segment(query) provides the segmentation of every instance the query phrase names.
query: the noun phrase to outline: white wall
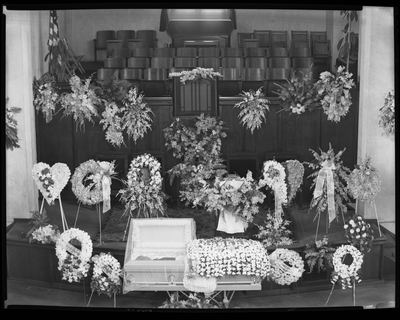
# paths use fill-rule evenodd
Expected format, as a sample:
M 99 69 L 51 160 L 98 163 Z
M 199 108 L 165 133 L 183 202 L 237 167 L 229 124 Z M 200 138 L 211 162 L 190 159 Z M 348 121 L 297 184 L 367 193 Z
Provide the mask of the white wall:
M 383 130 L 378 124 L 378 110 L 384 105 L 384 95 L 394 88 L 394 25 L 393 8 L 387 7 L 364 7 L 361 14 L 360 29 L 360 98 L 358 144 L 358 159 L 365 158 L 366 154 L 370 155 L 373 164 L 380 173 L 382 181 L 382 189 L 375 199 L 380 222 L 391 231 L 395 233 L 395 140 L 382 134 Z M 375 219 L 374 207 L 367 205 L 361 205 L 360 212 L 365 218 Z

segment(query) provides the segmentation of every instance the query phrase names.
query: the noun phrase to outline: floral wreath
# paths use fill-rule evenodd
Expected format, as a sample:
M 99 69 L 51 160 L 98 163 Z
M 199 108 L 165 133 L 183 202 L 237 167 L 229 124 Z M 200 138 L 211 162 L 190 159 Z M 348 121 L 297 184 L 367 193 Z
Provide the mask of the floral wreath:
M 301 277 L 304 271 L 304 262 L 299 253 L 295 251 L 284 248 L 278 248 L 269 255 L 271 266 L 271 276 L 272 280 L 278 284 L 283 285 L 290 285 L 290 284 L 298 281 Z
M 125 210 L 124 214 L 128 213 L 131 217 L 134 210 L 138 209 L 137 217 L 143 216 L 148 217 L 154 216 L 157 217 L 159 212 L 163 216 L 165 209 L 164 201 L 165 197 L 161 189 L 162 188 L 161 165 L 159 161 L 149 154 L 145 153 L 132 160 L 129 171 L 127 175 L 127 181 L 123 181 L 127 186 L 127 188 L 119 190 L 118 194 L 121 194 L 121 199 L 125 204 Z
M 240 122 L 242 125 L 246 125 L 247 129 L 250 129 L 253 135 L 254 130 L 260 128 L 262 124 L 266 119 L 266 111 L 269 111 L 269 105 L 270 101 L 266 99 L 264 94 L 262 92 L 262 87 L 255 92 L 251 88 L 248 93 L 244 91 L 239 95 L 243 96 L 243 101 L 239 102 L 234 105 L 234 108 L 240 108 L 241 110 L 238 115 L 238 118 L 240 118 Z
M 387 93 L 385 97 L 385 101 L 383 106 L 379 109 L 379 125 L 383 128 L 385 133 L 389 135 L 394 135 L 395 131 L 395 98 L 393 90 L 392 91 Z
M 91 258 L 92 262 L 94 262 L 93 269 L 93 273 L 91 283 L 91 287 L 92 291 L 96 291 L 98 295 L 102 294 L 106 294 L 110 297 L 114 294 L 121 292 L 122 284 L 121 280 L 122 272 L 120 264 L 118 260 L 109 253 L 105 254 L 104 252 L 101 252 L 100 255 L 96 255 Z
M 79 282 L 81 278 L 87 275 L 90 265 L 90 260 L 92 253 L 93 247 L 91 239 L 88 233 L 76 228 L 71 228 L 61 233 L 56 242 L 55 249 L 56 255 L 58 258 L 58 268 L 62 273 L 62 279 L 71 282 Z M 75 239 L 80 242 L 81 250 L 74 247 L 69 241 Z
M 295 197 L 301 186 L 303 182 L 304 172 L 304 165 L 297 160 L 295 159 L 293 160 L 288 160 L 283 163 L 285 170 L 287 180 L 288 192 L 289 190 L 288 197 L 288 203 L 291 203 Z
M 173 72 L 169 73 L 169 78 L 176 77 L 180 77 L 180 83 L 181 81 L 184 85 L 186 81 L 194 81 L 200 78 L 209 78 L 213 79 L 213 77 L 222 77 L 222 75 L 218 72 L 214 72 L 214 68 L 205 68 L 197 67 L 191 70 L 185 70 L 181 72 Z
M 262 173 L 263 171 L 263 176 L 259 183 L 262 187 L 266 185 L 272 189 L 274 193 L 275 197 L 275 217 L 280 225 L 281 220 L 282 206 L 282 204 L 286 204 L 288 200 L 287 197 L 287 186 L 285 180 L 286 174 L 283 165 L 274 160 L 269 160 L 264 163 Z
M 363 255 L 355 246 L 351 245 L 343 245 L 338 247 L 333 255 L 333 262 L 334 270 L 331 281 L 334 285 L 338 279 L 341 283 L 342 289 L 346 289 L 346 287 L 352 288 L 352 280 L 359 282 L 362 282 L 359 274 L 363 261 Z M 342 262 L 344 258 L 347 254 L 351 255 L 353 260 L 351 264 L 347 265 Z
M 82 204 L 91 205 L 98 204 L 103 201 L 107 202 L 111 191 L 110 188 L 110 180 L 115 173 L 114 168 L 114 162 L 96 161 L 91 159 L 80 164 L 80 166 L 76 168 L 71 180 L 73 193 Z M 89 184 L 85 185 L 86 181 Z

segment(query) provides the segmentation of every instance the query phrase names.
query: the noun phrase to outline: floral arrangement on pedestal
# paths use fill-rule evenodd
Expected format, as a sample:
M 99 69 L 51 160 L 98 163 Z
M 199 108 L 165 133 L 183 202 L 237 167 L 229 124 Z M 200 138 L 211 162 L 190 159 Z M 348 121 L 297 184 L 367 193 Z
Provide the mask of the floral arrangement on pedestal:
M 269 111 L 269 105 L 270 101 L 266 98 L 262 91 L 262 87 L 255 92 L 251 89 L 247 92 L 244 91 L 239 95 L 243 97 L 243 101 L 239 102 L 234 105 L 234 108 L 239 108 L 241 109 L 238 115 L 241 124 L 251 131 L 253 135 L 254 130 L 260 128 L 262 124 L 266 119 L 266 111 Z
M 195 206 L 200 202 L 208 212 L 223 215 L 226 210 L 233 211 L 234 216 L 243 221 L 245 230 L 247 227 L 249 222 L 253 222 L 253 218 L 259 211 L 259 205 L 263 203 L 265 196 L 260 190 L 259 184 L 253 179 L 251 171 L 248 171 L 246 177 L 240 177 L 236 175 L 231 175 L 223 178 L 217 177 L 212 184 L 208 184 L 204 183 L 203 188 L 199 192 L 194 202 Z M 233 187 L 230 181 L 234 181 L 241 186 L 237 188 Z
M 194 127 L 190 127 L 183 124 L 179 118 L 175 118 L 169 127 L 162 130 L 166 141 L 165 143 L 167 150 L 172 150 L 174 157 L 183 161 L 172 168 L 167 172 L 170 176 L 170 183 L 172 184 L 175 177 L 179 177 L 181 186 L 180 193 L 181 200 L 185 201 L 186 205 L 201 204 L 199 191 L 207 184 L 213 183 L 214 177 L 220 177 L 227 172 L 222 165 L 223 160 L 221 157 L 221 140 L 227 136 L 225 132 L 224 123 L 215 117 L 207 116 L 201 114 L 196 120 Z
M 304 167 L 302 163 L 295 159 L 293 160 L 288 160 L 282 163 L 283 167 L 284 167 L 286 176 L 287 192 L 288 205 L 290 205 L 293 201 L 298 192 L 301 191 L 301 186 L 303 182 L 304 176 Z
M 276 248 L 269 256 L 271 264 L 271 272 L 270 276 L 273 281 L 278 284 L 283 285 L 289 285 L 293 283 L 298 281 L 301 277 L 304 271 L 304 262 L 299 253 L 295 251 L 284 248 Z
M 101 103 L 101 99 L 97 96 L 93 87 L 91 84 L 92 77 L 91 76 L 84 80 L 80 79 L 77 75 L 70 76 L 69 82 L 72 92 L 62 94 L 60 98 L 61 110 L 63 110 L 63 116 L 70 116 L 72 115 L 76 124 L 76 129 L 80 129 L 83 133 L 85 130 L 85 120 L 94 123 L 93 117 L 98 117 L 98 107 Z
M 374 233 L 372 229 L 370 224 L 365 221 L 361 215 L 353 214 L 344 225 L 345 235 L 350 244 L 354 246 L 363 253 L 364 251 L 367 252 L 371 251 L 373 243 L 374 238 L 373 233 Z
M 344 166 L 340 158 L 345 150 L 345 148 L 336 154 L 335 153 L 330 143 L 329 144 L 329 149 L 325 152 L 320 149 L 321 154 L 318 154 L 315 150 L 310 149 L 315 159 L 314 162 L 305 162 L 314 172 L 306 178 L 314 178 L 310 188 L 314 188 L 313 197 L 310 204 L 310 210 L 316 208 L 316 216 L 327 210 L 329 219 L 329 223 L 334 220 L 335 216 L 337 219 L 340 210 L 343 216 L 347 211 L 346 202 L 349 202 L 350 192 L 347 186 L 350 171 L 351 170 Z
M 56 242 L 55 249 L 56 255 L 58 259 L 58 270 L 60 270 L 62 274 L 62 280 L 66 280 L 69 282 L 79 282 L 82 278 L 87 276 L 90 266 L 90 260 L 93 247 L 91 239 L 88 233 L 82 230 L 75 228 L 71 228 L 61 233 Z M 80 243 L 80 249 L 79 249 L 70 243 L 71 239 Z
M 201 78 L 209 78 L 214 79 L 214 77 L 219 77 L 223 76 L 218 72 L 215 72 L 213 68 L 207 68 L 197 67 L 191 70 L 186 70 L 179 72 L 170 72 L 169 75 L 170 78 L 175 77 L 180 77 L 180 83 L 181 81 L 184 85 L 186 81 L 195 81 Z
M 229 302 L 225 300 L 222 302 L 218 302 L 214 299 L 210 299 L 212 298 L 206 294 L 194 293 L 190 293 L 189 295 L 185 295 L 186 299 L 180 297 L 178 291 L 176 291 L 169 296 L 169 298 L 158 308 L 164 308 L 173 309 L 177 308 L 198 309 L 208 309 L 223 308 L 227 308 Z
M 284 219 L 280 222 L 276 220 L 273 214 L 270 213 L 266 215 L 266 219 L 259 224 L 256 224 L 258 231 L 255 236 L 260 239 L 264 247 L 267 248 L 273 246 L 280 246 L 291 245 L 293 242 L 293 236 L 292 232 L 288 227 L 291 223 L 291 221 Z
M 163 216 L 166 209 L 166 205 L 165 202 L 166 196 L 161 189 L 162 188 L 161 165 L 156 158 L 149 154 L 145 154 L 138 156 L 132 160 L 129 171 L 127 175 L 127 180 L 122 182 L 126 185 L 126 188 L 119 190 L 117 195 L 125 205 L 124 215 L 128 213 L 130 217 L 145 218 Z
M 6 106 L 6 149 L 8 149 L 12 150 L 15 148 L 20 148 L 20 145 L 18 143 L 19 140 L 18 135 L 17 121 L 15 120 L 14 115 L 18 113 L 23 109 L 15 107 L 10 107 Z M 8 103 L 9 99 L 7 96 L 6 100 L 6 104 Z
M 395 98 L 393 90 L 386 94 L 384 100 L 384 104 L 379 110 L 379 125 L 384 129 L 384 133 L 388 134 L 386 135 L 394 136 L 395 130 Z
M 311 274 L 316 266 L 319 273 L 321 270 L 326 271 L 329 269 L 333 269 L 333 255 L 337 248 L 332 247 L 328 236 L 325 234 L 321 240 L 314 241 L 310 241 L 306 243 L 306 248 L 304 251 L 305 255 L 304 257 L 309 268 Z
M 46 119 L 46 123 L 51 121 L 56 108 L 56 106 L 59 100 L 59 90 L 56 86 L 56 80 L 54 76 L 48 73 L 44 73 L 38 80 L 34 76 L 33 85 L 33 92 L 34 98 L 33 103 L 37 111 L 37 112 L 41 111 Z

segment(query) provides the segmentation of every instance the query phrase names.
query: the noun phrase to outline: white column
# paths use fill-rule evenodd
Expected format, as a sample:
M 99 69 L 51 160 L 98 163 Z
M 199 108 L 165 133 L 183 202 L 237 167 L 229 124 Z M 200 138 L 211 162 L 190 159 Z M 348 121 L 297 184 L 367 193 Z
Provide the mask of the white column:
M 364 7 L 360 14 L 360 95 L 358 141 L 358 162 L 368 154 L 371 158 L 372 162 L 379 172 L 382 180 L 382 189 L 375 199 L 379 218 L 381 225 L 395 233 L 395 140 L 382 134 L 383 130 L 378 123 L 379 119 L 378 115 L 379 109 L 384 105 L 384 97 L 390 90 L 394 89 L 394 25 L 393 8 L 387 7 Z M 373 207 L 367 204 L 360 203 L 358 212 L 368 219 L 375 219 L 375 211 Z

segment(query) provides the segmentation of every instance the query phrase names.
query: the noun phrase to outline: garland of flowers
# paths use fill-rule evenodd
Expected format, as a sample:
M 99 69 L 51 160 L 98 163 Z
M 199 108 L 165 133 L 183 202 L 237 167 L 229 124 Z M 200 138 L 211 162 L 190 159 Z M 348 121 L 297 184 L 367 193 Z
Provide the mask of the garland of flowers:
M 199 277 L 218 277 L 239 275 L 255 277 L 262 279 L 269 275 L 270 265 L 268 254 L 260 242 L 248 239 L 230 238 L 224 238 L 217 237 L 208 239 L 196 239 L 187 244 L 187 257 L 189 260 L 190 273 Z
M 332 171 L 333 179 L 333 195 L 334 203 L 331 207 L 327 186 L 331 182 L 324 183 L 321 195 L 315 196 L 315 190 L 310 205 L 310 210 L 316 207 L 316 216 L 324 212 L 326 209 L 334 211 L 335 216 L 338 217 L 339 211 L 340 209 L 343 215 L 348 211 L 345 203 L 349 201 L 350 194 L 347 185 L 348 177 L 351 171 L 347 167 L 343 166 L 342 161 L 340 158 L 346 148 L 338 152 L 336 155 L 329 142 L 329 149 L 326 153 L 320 149 L 321 155 L 311 149 L 310 150 L 315 158 L 314 162 L 305 162 L 314 172 L 306 178 L 312 178 L 314 179 L 309 189 L 315 188 L 319 178 L 319 174 L 326 164 L 329 163 L 335 167 Z
M 58 261 L 58 270 L 60 270 L 62 274 L 62 279 L 71 282 L 79 282 L 82 277 L 86 277 L 89 270 L 93 246 L 91 239 L 88 233 L 76 228 L 70 228 L 62 233 L 56 241 L 55 250 Z M 71 244 L 69 240 L 76 240 L 80 242 L 81 249 L 78 249 Z
M 37 112 L 41 111 L 46 119 L 46 123 L 51 122 L 57 104 L 59 99 L 59 94 L 58 89 L 56 86 L 56 81 L 54 76 L 48 73 L 44 73 L 38 80 L 34 76 L 33 85 L 33 94 L 34 98 L 33 103 L 37 111 Z
M 286 177 L 287 182 L 288 196 L 287 195 L 288 200 L 288 204 L 290 204 L 294 199 L 298 191 L 301 190 L 300 187 L 301 186 L 303 182 L 304 172 L 304 165 L 297 160 L 295 159 L 293 160 L 288 160 L 281 164 L 284 166 Z
M 350 174 L 348 181 L 348 187 L 352 195 L 355 199 L 367 202 L 372 205 L 374 201 L 375 196 L 380 192 L 381 186 L 381 181 L 380 176 L 376 168 L 372 164 L 371 159 L 368 155 L 364 160 L 362 160 L 360 165 L 356 165 L 352 172 Z
M 272 214 L 268 213 L 265 220 L 260 224 L 256 224 L 258 231 L 255 236 L 260 239 L 263 245 L 266 249 L 269 247 L 274 246 L 291 245 L 293 242 L 292 235 L 292 231 L 286 228 L 290 225 L 291 221 L 284 219 L 280 222 L 276 220 Z
M 213 68 L 207 68 L 197 67 L 191 70 L 186 70 L 179 72 L 170 72 L 169 75 L 170 78 L 175 77 L 180 77 L 180 83 L 181 81 L 184 85 L 186 81 L 195 81 L 201 78 L 209 78 L 214 79 L 214 77 L 222 77 L 222 76 L 219 72 L 215 72 Z
M 336 248 L 332 247 L 328 236 L 325 234 L 321 240 L 314 241 L 310 241 L 306 243 L 306 248 L 304 251 L 305 255 L 304 257 L 310 270 L 309 273 L 313 272 L 315 265 L 319 273 L 321 269 L 322 270 L 326 271 L 328 268 L 331 269 L 333 268 L 333 263 L 332 261 L 334 252 L 336 251 Z
M 203 187 L 198 193 L 194 202 L 195 205 L 201 202 L 208 212 L 219 212 L 221 215 L 227 209 L 233 208 L 236 216 L 244 221 L 244 227 L 247 228 L 249 222 L 253 221 L 253 217 L 259 212 L 259 204 L 263 203 L 265 196 L 260 190 L 260 186 L 253 179 L 251 171 L 247 172 L 246 177 L 241 177 L 234 175 L 222 178 L 217 177 L 211 185 L 204 182 Z M 229 182 L 230 181 L 240 182 L 240 186 L 238 188 L 234 188 Z
M 283 210 L 282 205 L 287 203 L 287 186 L 285 180 L 286 175 L 284 167 L 281 164 L 274 160 L 271 160 L 264 162 L 262 171 L 263 175 L 259 182 L 260 186 L 264 186 L 266 185 L 272 189 L 274 193 L 275 199 L 275 219 L 277 220 L 277 224 L 280 225 L 282 221 L 281 215 Z
M 269 106 L 270 100 L 266 99 L 261 87 L 255 92 L 251 89 L 247 92 L 243 91 L 240 95 L 243 97 L 243 101 L 239 102 L 234 105 L 234 108 L 240 108 L 241 110 L 238 115 L 238 118 L 240 118 L 240 123 L 248 129 L 250 129 L 253 135 L 254 130 L 260 128 L 262 124 L 266 119 L 266 111 L 269 111 Z
M 125 210 L 124 215 L 129 213 L 129 216 L 132 217 L 135 210 L 137 210 L 136 218 L 145 217 L 145 218 L 163 216 L 165 209 L 165 194 L 161 191 L 162 184 L 162 180 L 160 172 L 161 168 L 161 165 L 157 159 L 148 154 L 143 154 L 132 160 L 129 171 L 127 175 L 127 181 L 123 181 L 127 188 L 119 190 L 118 194 L 125 205 Z
M 300 115 L 306 111 L 312 111 L 320 106 L 320 97 L 318 94 L 315 83 L 313 81 L 313 72 L 311 66 L 306 73 L 300 72 L 303 73 L 303 77 L 300 79 L 296 73 L 297 72 L 293 72 L 290 81 L 286 79 L 287 83 L 283 85 L 277 83 L 273 83 L 280 88 L 279 92 L 273 92 L 278 94 L 278 98 L 279 98 L 281 102 L 282 110 L 296 114 Z
M 334 251 L 332 262 L 333 260 L 334 271 L 332 275 L 331 281 L 334 285 L 338 280 L 341 285 L 342 289 L 351 288 L 353 286 L 352 282 L 357 280 L 357 283 L 361 282 L 360 273 L 361 268 L 363 261 L 363 256 L 361 252 L 357 248 L 352 245 L 343 245 L 339 247 Z M 344 264 L 343 260 L 348 253 L 352 256 L 352 263 L 349 265 Z
M 8 107 L 7 104 L 9 100 L 8 96 L 6 99 L 6 149 L 8 149 L 12 150 L 15 148 L 20 148 L 20 145 L 18 143 L 19 140 L 18 135 L 18 131 L 17 122 L 14 117 L 14 115 L 18 113 L 22 110 L 21 108 L 13 107 Z
M 61 106 L 63 111 L 63 116 L 68 116 L 72 115 L 76 123 L 76 130 L 79 128 L 83 133 L 85 130 L 85 119 L 90 122 L 94 123 L 93 117 L 97 117 L 98 115 L 97 106 L 101 104 L 101 100 L 96 94 L 94 90 L 91 86 L 91 82 L 92 76 L 83 81 L 77 75 L 73 75 L 69 80 L 69 82 L 72 92 L 70 93 L 65 93 L 61 95 L 60 100 Z
M 304 271 L 304 262 L 299 253 L 295 251 L 284 248 L 276 248 L 269 256 L 271 264 L 271 276 L 272 280 L 278 284 L 283 285 L 289 285 L 293 283 L 298 281 L 301 277 Z
M 318 92 L 322 99 L 320 101 L 325 114 L 328 116 L 328 120 L 336 122 L 340 122 L 341 118 L 348 114 L 349 108 L 352 104 L 350 90 L 355 84 L 352 78 L 352 74 L 345 70 L 345 66 L 339 66 L 336 75 L 334 75 L 327 71 L 320 73 L 320 80 L 316 84 Z
M 76 168 L 74 173 L 71 178 L 72 190 L 74 194 L 80 202 L 86 205 L 94 205 L 106 200 L 111 190 L 108 188 L 110 184 L 110 179 L 115 175 L 114 162 L 98 161 L 91 159 L 82 163 Z M 108 186 L 106 190 L 105 186 Z
M 379 110 L 379 125 L 384 129 L 384 133 L 388 134 L 393 136 L 395 132 L 395 98 L 393 90 L 386 94 L 384 100 L 385 98 L 384 104 Z
M 362 252 L 364 251 L 369 252 L 372 248 L 374 238 L 373 233 L 374 233 L 372 229 L 370 224 L 365 222 L 361 215 L 355 214 L 349 218 L 346 224 L 344 224 L 345 233 L 346 239 L 347 237 L 348 242 L 354 246 Z
M 105 294 L 110 297 L 121 292 L 122 288 L 122 280 L 121 282 L 122 272 L 121 267 L 119 261 L 109 253 L 105 254 L 104 252 L 101 252 L 100 255 L 95 255 L 90 259 L 93 263 L 93 272 L 90 284 L 92 291 L 97 291 L 98 295 Z

